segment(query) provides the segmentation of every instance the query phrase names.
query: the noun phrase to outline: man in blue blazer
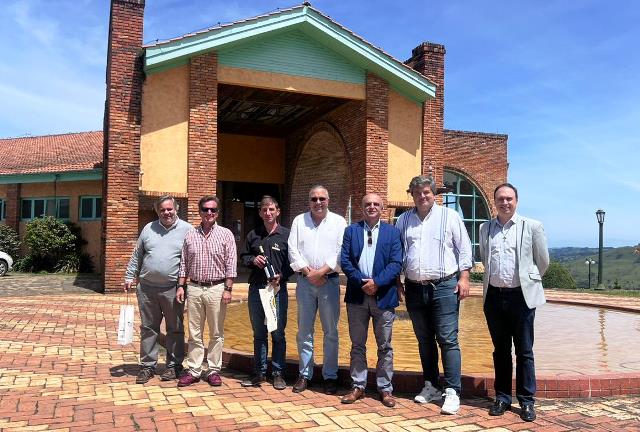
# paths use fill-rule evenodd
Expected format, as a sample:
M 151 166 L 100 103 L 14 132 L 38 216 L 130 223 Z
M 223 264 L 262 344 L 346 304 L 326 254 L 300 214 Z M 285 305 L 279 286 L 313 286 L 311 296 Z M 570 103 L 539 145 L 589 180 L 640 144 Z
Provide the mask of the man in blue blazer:
M 350 356 L 350 372 L 353 383 L 352 390 L 342 398 L 341 403 L 353 403 L 363 397 L 367 381 L 366 343 L 370 317 L 373 321 L 374 333 L 378 348 L 378 359 L 376 369 L 377 388 L 382 402 L 387 407 L 395 407 L 395 400 L 392 395 L 393 351 L 391 344 L 392 326 L 395 319 L 395 307 L 399 305 L 396 281 L 402 266 L 402 246 L 399 230 L 393 226 L 380 221 L 383 205 L 381 197 L 373 192 L 364 196 L 362 203 L 364 220 L 349 226 L 345 230 L 341 254 L 341 267 L 348 279 L 345 297 L 349 327 L 349 332 L 352 344 Z

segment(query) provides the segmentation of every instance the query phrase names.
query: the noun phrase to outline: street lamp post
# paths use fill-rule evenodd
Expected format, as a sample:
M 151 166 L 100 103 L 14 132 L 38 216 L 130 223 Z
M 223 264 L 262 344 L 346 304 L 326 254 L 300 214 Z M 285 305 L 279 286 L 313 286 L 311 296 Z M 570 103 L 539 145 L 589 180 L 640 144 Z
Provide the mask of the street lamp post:
M 605 211 L 599 208 L 596 212 L 597 219 L 599 226 L 599 248 L 598 271 L 598 281 L 597 288 L 603 288 L 602 284 L 603 276 L 603 272 L 602 268 L 603 264 L 603 227 L 605 215 Z
M 597 262 L 590 258 L 587 258 L 585 262 L 586 265 L 588 265 L 588 288 L 591 289 L 591 266 Z

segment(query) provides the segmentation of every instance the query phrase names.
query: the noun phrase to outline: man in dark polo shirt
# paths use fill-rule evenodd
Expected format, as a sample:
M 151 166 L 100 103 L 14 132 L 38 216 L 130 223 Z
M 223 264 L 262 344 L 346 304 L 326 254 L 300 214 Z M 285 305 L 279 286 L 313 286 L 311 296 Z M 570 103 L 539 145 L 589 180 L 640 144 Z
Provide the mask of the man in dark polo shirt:
M 252 269 L 249 280 L 248 308 L 254 336 L 254 374 L 240 384 L 245 387 L 257 386 L 266 381 L 268 345 L 268 332 L 265 323 L 265 314 L 260 297 L 259 290 L 270 284 L 275 287 L 275 300 L 277 315 L 277 329 L 271 332 L 272 346 L 272 365 L 273 385 L 275 389 L 282 390 L 286 388 L 286 383 L 283 376 L 285 365 L 286 347 L 285 332 L 288 304 L 287 281 L 292 272 L 288 257 L 288 245 L 289 229 L 282 226 L 277 221 L 280 211 L 278 203 L 273 197 L 265 196 L 261 199 L 259 215 L 264 223 L 248 233 L 244 249 L 240 257 L 243 264 Z M 265 271 L 267 260 L 273 267 L 275 276 L 269 280 Z

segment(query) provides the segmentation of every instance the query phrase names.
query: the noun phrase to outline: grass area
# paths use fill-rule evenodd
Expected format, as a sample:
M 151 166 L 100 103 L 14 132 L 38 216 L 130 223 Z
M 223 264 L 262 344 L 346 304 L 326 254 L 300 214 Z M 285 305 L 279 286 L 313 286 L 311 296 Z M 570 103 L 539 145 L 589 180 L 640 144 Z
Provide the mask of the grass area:
M 640 289 L 640 255 L 634 253 L 634 247 L 620 247 L 616 248 L 604 248 L 603 253 L 603 284 L 614 293 L 626 290 Z M 579 288 L 588 288 L 588 267 L 584 262 L 588 258 L 598 261 L 598 250 L 594 248 L 560 248 L 558 249 L 550 249 L 550 254 L 552 259 L 559 262 L 567 268 L 574 278 Z M 598 263 L 591 266 L 591 287 L 597 284 Z

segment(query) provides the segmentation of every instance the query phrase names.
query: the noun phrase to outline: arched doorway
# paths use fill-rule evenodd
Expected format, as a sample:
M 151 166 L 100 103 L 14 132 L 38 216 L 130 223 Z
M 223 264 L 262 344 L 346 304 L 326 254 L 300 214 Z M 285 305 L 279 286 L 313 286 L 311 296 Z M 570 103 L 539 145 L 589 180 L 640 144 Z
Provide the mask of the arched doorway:
M 351 190 L 351 178 L 346 155 L 345 146 L 337 133 L 327 130 L 319 130 L 311 136 L 305 144 L 300 154 L 296 165 L 291 188 L 291 218 L 308 210 L 308 192 L 311 187 L 320 183 L 328 189 L 330 198 L 330 210 L 343 216 L 347 215 Z

